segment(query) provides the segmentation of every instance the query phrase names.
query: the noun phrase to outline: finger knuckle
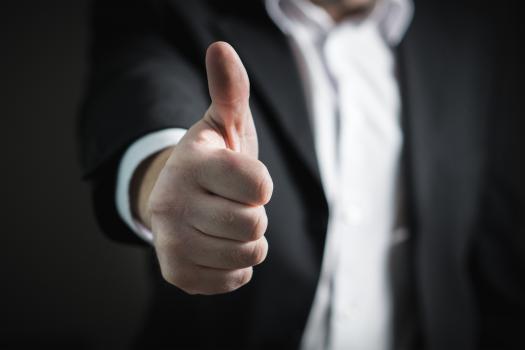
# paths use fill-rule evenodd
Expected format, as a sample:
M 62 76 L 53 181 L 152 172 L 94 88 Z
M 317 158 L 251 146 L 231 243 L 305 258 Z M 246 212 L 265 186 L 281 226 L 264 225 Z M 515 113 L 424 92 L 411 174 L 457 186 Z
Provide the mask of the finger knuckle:
M 256 208 L 256 213 L 249 217 L 248 232 L 248 240 L 255 241 L 259 239 L 263 236 L 267 228 L 268 220 L 263 206 Z
M 261 263 L 265 260 L 267 252 L 267 245 L 266 240 L 265 238 L 261 238 L 255 242 L 251 245 L 250 260 L 250 265 L 253 266 L 257 265 Z
M 253 275 L 253 269 L 254 268 L 250 267 L 239 271 L 238 278 L 238 285 L 239 287 L 244 285 L 250 282 Z
M 238 289 L 246 284 L 251 280 L 252 272 L 252 268 L 250 267 L 234 271 L 226 277 L 224 279 L 221 286 L 219 288 L 221 292 L 231 292 Z
M 265 204 L 269 202 L 271 198 L 273 191 L 273 183 L 268 171 L 265 165 L 261 162 L 259 162 L 260 166 L 260 169 L 257 174 L 258 174 L 257 178 L 255 182 L 256 186 L 255 187 L 255 195 L 257 203 Z

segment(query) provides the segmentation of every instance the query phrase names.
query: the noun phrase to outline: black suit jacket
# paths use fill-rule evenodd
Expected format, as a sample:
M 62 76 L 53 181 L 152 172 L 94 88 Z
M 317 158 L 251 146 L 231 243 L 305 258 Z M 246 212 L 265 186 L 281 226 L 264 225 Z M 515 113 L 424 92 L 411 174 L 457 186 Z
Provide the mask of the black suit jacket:
M 209 104 L 204 64 L 205 48 L 215 40 L 229 41 L 238 51 L 246 66 L 252 85 L 250 102 L 260 141 L 260 159 L 267 165 L 274 181 L 274 195 L 267 209 L 269 224 L 267 234 L 270 250 L 266 261 L 257 267 L 252 282 L 236 292 L 212 297 L 190 296 L 162 281 L 152 253 L 153 304 L 141 345 L 165 347 L 197 348 L 292 349 L 298 346 L 311 306 L 319 275 L 328 216 L 328 206 L 322 190 L 312 136 L 297 69 L 286 39 L 267 17 L 262 1 L 153 0 L 106 1 L 95 2 L 91 81 L 79 126 L 80 151 L 86 177 L 91 181 L 96 212 L 101 226 L 109 237 L 123 241 L 141 243 L 117 216 L 113 198 L 118 160 L 128 145 L 146 133 L 169 127 L 188 128 L 202 116 Z M 525 348 L 525 254 L 523 124 L 518 98 L 518 37 L 512 8 L 506 3 L 493 4 L 492 8 L 482 2 L 418 1 L 414 23 L 397 51 L 403 102 L 405 205 L 411 238 L 393 249 L 391 266 L 395 300 L 394 323 L 396 349 L 490 349 Z

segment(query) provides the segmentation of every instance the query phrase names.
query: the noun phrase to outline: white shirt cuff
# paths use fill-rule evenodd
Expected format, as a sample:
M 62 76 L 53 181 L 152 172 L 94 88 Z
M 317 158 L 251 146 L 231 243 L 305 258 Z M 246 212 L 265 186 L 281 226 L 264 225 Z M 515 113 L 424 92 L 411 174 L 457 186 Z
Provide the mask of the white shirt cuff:
M 148 134 L 135 141 L 125 152 L 119 164 L 117 179 L 115 198 L 117 211 L 122 219 L 137 235 L 148 243 L 152 243 L 153 239 L 152 233 L 132 215 L 130 199 L 130 186 L 133 175 L 138 166 L 146 159 L 150 156 L 168 147 L 176 145 L 188 130 L 177 128 L 170 128 Z

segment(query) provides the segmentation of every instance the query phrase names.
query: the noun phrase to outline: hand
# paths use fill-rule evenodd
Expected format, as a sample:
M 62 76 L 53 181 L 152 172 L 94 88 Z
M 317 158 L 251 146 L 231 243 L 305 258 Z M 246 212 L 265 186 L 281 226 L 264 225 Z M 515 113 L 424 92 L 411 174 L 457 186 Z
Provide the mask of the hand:
M 252 267 L 262 262 L 266 257 L 268 245 L 264 235 L 267 225 L 267 218 L 264 206 L 270 199 L 273 188 L 272 180 L 264 164 L 258 160 L 258 146 L 257 137 L 249 105 L 249 79 L 240 59 L 232 47 L 224 42 L 216 42 L 208 48 L 206 58 L 209 92 L 213 102 L 201 120 L 194 124 L 175 147 L 163 153 L 153 161 L 144 175 L 145 181 L 139 187 L 138 213 L 143 222 L 153 230 L 154 244 L 164 279 L 190 294 L 215 294 L 233 291 L 250 281 L 253 271 Z

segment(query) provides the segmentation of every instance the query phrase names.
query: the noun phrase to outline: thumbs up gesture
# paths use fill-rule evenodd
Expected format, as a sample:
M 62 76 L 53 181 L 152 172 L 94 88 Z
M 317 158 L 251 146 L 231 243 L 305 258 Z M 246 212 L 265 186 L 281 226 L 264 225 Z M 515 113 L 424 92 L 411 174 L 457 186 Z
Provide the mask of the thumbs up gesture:
M 206 64 L 209 89 L 212 102 L 202 119 L 191 127 L 177 145 L 152 162 L 144 179 L 153 178 L 150 185 L 140 185 L 139 194 L 138 215 L 153 232 L 154 244 L 164 279 L 190 294 L 214 294 L 230 292 L 249 282 L 253 272 L 252 267 L 262 262 L 266 257 L 268 245 L 264 235 L 268 223 L 264 206 L 270 199 L 273 187 L 271 178 L 264 164 L 257 159 L 258 153 L 257 136 L 249 106 L 249 81 L 247 73 L 239 57 L 231 46 L 223 42 L 216 42 L 207 49 Z

